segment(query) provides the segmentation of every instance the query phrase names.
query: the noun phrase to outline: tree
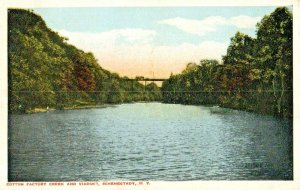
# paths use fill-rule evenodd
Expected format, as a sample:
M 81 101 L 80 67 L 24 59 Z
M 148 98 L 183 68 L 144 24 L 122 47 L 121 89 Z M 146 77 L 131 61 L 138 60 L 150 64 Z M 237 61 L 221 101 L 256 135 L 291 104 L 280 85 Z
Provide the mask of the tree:
M 227 50 L 227 54 L 223 57 L 223 62 L 225 65 L 232 64 L 250 64 L 253 60 L 253 49 L 255 41 L 255 40 L 250 37 L 247 35 L 240 32 L 237 32 L 234 37 L 231 38 L 231 41 L 229 46 Z
M 292 15 L 286 7 L 280 7 L 275 10 L 271 15 L 265 16 L 262 20 L 258 25 L 257 37 L 258 45 L 258 63 L 260 68 L 265 67 L 267 73 L 269 73 L 264 76 L 269 78 L 265 79 L 271 82 L 269 84 L 272 90 L 274 98 L 275 104 L 276 113 L 279 115 L 286 114 L 285 112 L 292 112 L 292 81 L 293 75 L 292 71 L 293 47 L 292 39 L 293 33 L 292 19 Z

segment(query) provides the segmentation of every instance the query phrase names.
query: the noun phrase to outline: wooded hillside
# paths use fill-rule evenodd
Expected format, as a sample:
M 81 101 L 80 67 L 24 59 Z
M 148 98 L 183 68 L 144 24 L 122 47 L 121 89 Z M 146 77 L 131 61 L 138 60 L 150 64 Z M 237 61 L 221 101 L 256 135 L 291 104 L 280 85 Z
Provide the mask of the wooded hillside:
M 67 38 L 61 36 L 57 33 L 48 28 L 43 19 L 38 15 L 31 11 L 18 9 L 10 9 L 8 12 L 8 42 L 9 96 L 9 112 L 26 112 L 36 108 L 48 108 L 62 109 L 66 107 L 72 107 L 105 103 L 116 103 L 138 101 L 143 101 L 160 100 L 159 88 L 154 84 L 150 84 L 146 87 L 135 81 L 129 81 L 115 73 L 112 73 L 102 68 L 92 53 L 85 52 L 67 43 Z
M 276 9 L 273 13 L 265 16 L 257 25 L 257 36 L 253 38 L 238 31 L 232 38 L 226 54 L 223 58 L 222 64 L 215 60 L 201 60 L 199 64 L 193 63 L 189 63 L 184 71 L 180 74 L 171 76 L 169 80 L 165 81 L 162 86 L 163 101 L 171 103 L 196 104 L 213 104 L 231 108 L 248 110 L 260 113 L 276 115 L 286 117 L 292 117 L 293 113 L 293 42 L 292 38 L 293 34 L 293 22 L 292 15 L 286 7 L 282 7 Z

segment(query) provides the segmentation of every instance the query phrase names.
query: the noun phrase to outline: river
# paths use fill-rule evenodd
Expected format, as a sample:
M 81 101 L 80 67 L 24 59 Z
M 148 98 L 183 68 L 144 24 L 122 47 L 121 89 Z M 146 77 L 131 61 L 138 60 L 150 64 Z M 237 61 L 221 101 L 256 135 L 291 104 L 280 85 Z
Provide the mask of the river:
M 186 105 L 155 103 L 136 103 L 134 104 L 125 104 L 104 108 L 56 111 L 41 113 L 14 115 L 9 116 L 9 181 L 86 181 L 109 180 L 280 180 L 293 180 L 292 133 L 292 122 L 278 118 L 240 111 L 222 108 Z

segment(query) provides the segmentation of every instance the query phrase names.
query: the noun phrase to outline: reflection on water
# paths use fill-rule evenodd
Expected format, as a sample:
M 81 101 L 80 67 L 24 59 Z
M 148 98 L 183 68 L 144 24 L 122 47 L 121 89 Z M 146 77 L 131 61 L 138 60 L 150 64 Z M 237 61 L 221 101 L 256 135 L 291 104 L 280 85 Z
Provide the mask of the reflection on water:
M 228 109 L 224 112 L 216 112 L 213 108 L 201 106 L 190 106 L 155 103 L 138 103 L 134 104 L 127 104 L 101 109 L 71 110 L 21 115 L 14 115 L 10 116 L 9 133 L 9 181 L 62 181 L 127 180 L 230 180 L 287 179 L 292 179 L 292 126 L 290 122 L 272 117 Z

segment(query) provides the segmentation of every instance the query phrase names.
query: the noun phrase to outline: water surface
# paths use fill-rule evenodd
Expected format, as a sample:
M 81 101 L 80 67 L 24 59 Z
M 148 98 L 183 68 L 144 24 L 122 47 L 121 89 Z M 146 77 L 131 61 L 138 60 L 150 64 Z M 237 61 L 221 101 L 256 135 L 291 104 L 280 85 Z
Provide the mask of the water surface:
M 278 180 L 293 179 L 292 150 L 292 126 L 291 122 L 269 116 L 264 116 L 235 110 L 197 106 L 191 106 L 156 103 L 138 103 L 134 104 L 124 104 L 114 107 L 91 109 L 56 111 L 51 112 L 19 115 L 11 115 L 9 121 L 9 181 L 72 181 L 121 180 L 261 180 Z

